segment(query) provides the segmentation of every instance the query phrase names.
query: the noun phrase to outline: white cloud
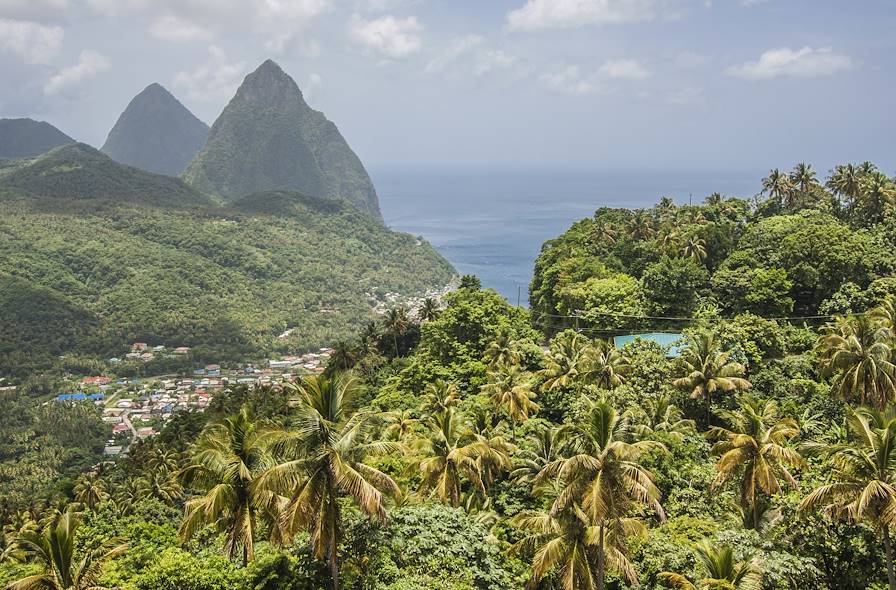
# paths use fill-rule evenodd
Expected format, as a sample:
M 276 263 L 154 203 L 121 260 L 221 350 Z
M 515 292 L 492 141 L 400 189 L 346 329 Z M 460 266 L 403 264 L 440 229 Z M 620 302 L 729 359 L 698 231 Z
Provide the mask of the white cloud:
M 133 12 L 142 13 L 151 23 L 151 33 L 159 38 L 177 42 L 208 39 L 213 35 L 224 33 L 254 33 L 264 37 L 266 50 L 277 52 L 284 51 L 291 46 L 292 41 L 316 19 L 332 7 L 337 0 L 87 0 L 88 5 L 95 13 L 105 16 L 114 17 Z M 172 25 L 169 32 L 160 23 Z
M 649 77 L 650 73 L 645 66 L 636 60 L 629 59 L 607 60 L 599 69 L 599 74 L 608 78 L 616 79 L 635 80 L 643 80 Z
M 525 6 L 507 13 L 507 28 L 512 31 L 531 31 L 555 28 L 573 28 L 588 25 L 613 25 L 633 23 L 650 20 L 656 17 L 658 11 L 657 0 L 527 0 Z
M 831 75 L 840 71 L 851 69 L 853 65 L 852 60 L 847 56 L 833 52 L 831 48 L 821 48 L 817 49 L 807 46 L 795 51 L 787 47 L 768 50 L 763 53 L 757 61 L 749 62 L 739 65 L 729 67 L 725 72 L 729 75 L 751 80 L 769 79 L 786 76 L 807 78 Z
M 151 34 L 155 37 L 164 40 L 174 42 L 189 42 L 210 39 L 212 35 L 210 31 L 173 15 L 164 15 L 155 20 L 150 29 Z
M 21 56 L 27 63 L 38 64 L 46 64 L 57 54 L 64 38 L 64 30 L 58 26 L 45 26 L 33 22 L 14 20 L 0 19 L 0 52 L 8 52 Z
M 0 18 L 6 18 L 30 20 L 57 20 L 64 15 L 70 5 L 69 0 L 0 0 Z
M 412 16 L 402 19 L 389 15 L 372 20 L 366 20 L 355 14 L 349 24 L 349 35 L 352 40 L 363 46 L 366 50 L 376 52 L 387 58 L 398 59 L 406 57 L 418 51 L 422 45 L 422 41 L 419 35 L 423 28 L 416 18 Z
M 246 72 L 245 61 L 231 62 L 224 51 L 219 47 L 212 45 L 209 49 L 209 57 L 205 63 L 190 71 L 181 71 L 174 78 L 172 84 L 175 88 L 186 93 L 187 98 L 194 101 L 207 103 L 212 102 L 225 101 L 232 97 L 243 78 Z
M 80 55 L 78 63 L 62 69 L 52 76 L 44 86 L 44 94 L 53 95 L 63 93 L 79 85 L 84 81 L 95 77 L 98 73 L 108 70 L 111 66 L 110 61 L 103 55 L 93 50 L 83 50 Z
M 483 37 L 474 34 L 470 34 L 453 40 L 445 51 L 428 62 L 424 71 L 430 74 L 442 71 L 452 64 L 482 45 L 484 41 Z
M 576 95 L 583 95 L 595 92 L 597 88 L 593 83 L 583 79 L 581 72 L 580 67 L 576 65 L 565 65 L 552 72 L 542 74 L 539 78 L 539 82 L 546 88 L 553 91 Z
M 482 76 L 490 72 L 508 68 L 516 64 L 518 60 L 516 56 L 508 54 L 501 50 L 489 50 L 482 53 L 479 57 L 473 69 L 473 73 L 477 76 Z

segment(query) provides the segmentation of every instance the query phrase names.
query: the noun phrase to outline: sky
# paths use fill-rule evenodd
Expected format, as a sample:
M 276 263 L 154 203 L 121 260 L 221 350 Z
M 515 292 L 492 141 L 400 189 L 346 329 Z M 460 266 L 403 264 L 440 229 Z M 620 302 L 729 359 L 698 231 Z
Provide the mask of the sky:
M 473 167 L 618 170 L 767 169 L 807 161 L 824 171 L 839 162 L 872 160 L 892 174 L 896 169 L 896 118 L 893 111 L 896 65 L 896 3 L 892 0 L 41 0 L 0 0 L 0 117 L 30 117 L 49 121 L 80 141 L 99 146 L 129 100 L 152 81 L 163 84 L 202 120 L 212 123 L 245 76 L 267 58 L 275 59 L 299 83 L 309 103 L 332 119 L 369 168 Z

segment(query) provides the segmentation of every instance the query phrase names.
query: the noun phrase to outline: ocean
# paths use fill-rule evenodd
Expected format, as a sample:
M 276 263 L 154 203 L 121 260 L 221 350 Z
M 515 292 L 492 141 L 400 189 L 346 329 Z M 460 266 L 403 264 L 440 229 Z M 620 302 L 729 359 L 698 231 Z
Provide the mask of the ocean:
M 634 208 L 649 207 L 665 195 L 680 203 L 698 203 L 713 192 L 748 198 L 758 193 L 764 171 L 595 172 L 532 170 L 420 170 L 374 169 L 371 174 L 378 193 L 385 222 L 393 229 L 424 237 L 462 274 L 476 274 L 486 287 L 495 289 L 512 303 L 525 305 L 534 262 L 544 242 L 562 233 L 575 221 L 592 215 L 601 206 Z

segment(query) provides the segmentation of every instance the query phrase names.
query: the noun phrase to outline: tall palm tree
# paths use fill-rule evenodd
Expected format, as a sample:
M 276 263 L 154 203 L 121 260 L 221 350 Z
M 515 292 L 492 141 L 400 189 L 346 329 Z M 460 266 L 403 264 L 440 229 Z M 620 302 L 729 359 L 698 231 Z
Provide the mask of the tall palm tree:
M 301 530 L 308 531 L 314 557 L 328 561 L 332 590 L 340 590 L 338 550 L 342 517 L 339 499 L 346 496 L 366 515 L 381 521 L 385 519 L 384 493 L 399 497 L 401 493 L 392 478 L 364 462 L 366 456 L 400 451 L 401 446 L 395 443 L 371 440 L 375 425 L 375 415 L 352 410 L 360 387 L 351 374 L 338 374 L 333 376 L 309 376 L 302 382 L 288 386 L 297 397 L 296 415 L 289 428 L 271 431 L 265 437 L 276 464 L 260 475 L 256 484 L 259 488 L 288 498 L 281 516 L 281 523 L 288 538 Z
M 434 414 L 450 407 L 456 406 L 459 401 L 459 391 L 455 382 L 438 379 L 426 385 L 424 392 L 423 411 L 428 414 Z
M 760 528 L 761 504 L 760 494 L 774 495 L 781 491 L 782 481 L 795 489 L 798 484 L 788 469 L 804 466 L 805 462 L 798 452 L 787 445 L 790 440 L 799 434 L 799 429 L 793 418 L 781 418 L 776 401 L 770 400 L 760 400 L 743 394 L 739 400 L 741 409 L 734 411 L 724 411 L 719 414 L 729 424 L 730 428 L 716 427 L 710 430 L 706 436 L 715 442 L 712 451 L 720 456 L 716 465 L 717 475 L 712 487 L 717 487 L 735 478 L 740 478 L 741 503 L 743 507 L 752 509 L 752 529 Z
M 419 322 L 426 322 L 434 320 L 440 315 L 441 309 L 440 303 L 435 299 L 431 297 L 427 297 L 423 301 L 417 313 Z
M 788 175 L 776 168 L 771 170 L 768 176 L 762 180 L 762 193 L 767 194 L 770 199 L 781 206 L 790 206 L 792 198 L 795 188 Z
M 145 496 L 154 498 L 170 506 L 177 504 L 183 498 L 183 489 L 175 477 L 173 473 L 163 470 L 153 470 L 142 477 L 138 480 L 137 484 Z
M 464 479 L 468 480 L 475 488 L 485 494 L 486 488 L 482 471 L 482 464 L 478 459 L 491 450 L 483 442 L 482 438 L 471 431 L 464 422 L 463 416 L 456 411 L 454 407 L 447 407 L 429 417 L 427 421 L 430 431 L 427 436 L 419 441 L 418 449 L 424 458 L 419 462 L 419 469 L 422 475 L 421 490 L 433 492 L 441 502 L 456 507 L 460 504 Z M 506 461 L 510 460 L 508 454 Z
M 326 368 L 327 372 L 331 374 L 334 372 L 343 372 L 352 369 L 357 363 L 359 359 L 359 353 L 355 346 L 345 341 L 339 341 L 333 345 L 333 350 Z
M 762 590 L 762 577 L 759 565 L 755 560 L 737 561 L 732 548 L 727 545 L 717 546 L 705 539 L 694 548 L 699 562 L 703 568 L 705 575 L 696 582 L 692 582 L 683 575 L 669 572 L 660 572 L 660 577 L 672 588 L 684 590 Z
M 801 503 L 800 510 L 807 510 L 822 507 L 829 516 L 854 522 L 866 522 L 880 532 L 884 548 L 890 590 L 896 590 L 896 576 L 890 531 L 896 524 L 896 404 L 890 403 L 882 410 L 870 408 L 848 409 L 847 425 L 848 431 L 848 441 L 828 447 L 832 470 L 830 483 L 820 486 L 811 492 Z
M 810 193 L 818 184 L 817 175 L 812 166 L 804 162 L 801 162 L 796 165 L 791 173 L 790 178 L 791 182 L 804 197 Z
M 384 318 L 384 323 L 385 331 L 392 336 L 395 356 L 399 357 L 399 339 L 405 335 L 410 327 L 411 322 L 406 308 L 402 307 L 396 307 L 388 310 Z
M 254 559 L 254 545 L 259 517 L 267 522 L 270 540 L 279 540 L 279 525 L 277 521 L 282 498 L 272 492 L 258 488 L 255 484 L 257 476 L 272 463 L 264 446 L 258 423 L 252 418 L 245 407 L 237 414 L 207 426 L 200 435 L 193 450 L 192 462 L 180 471 L 179 476 L 186 486 L 200 490 L 205 494 L 191 499 L 186 503 L 185 516 L 180 531 L 183 538 L 188 539 L 205 526 L 214 525 L 218 531 L 224 533 L 224 550 L 232 561 L 241 550 L 243 566 Z
M 642 209 L 638 209 L 634 214 L 628 224 L 628 232 L 632 239 L 639 240 L 650 240 L 655 234 L 653 220 L 647 212 Z
M 893 352 L 891 344 L 893 336 L 892 330 L 869 316 L 856 316 L 841 319 L 827 328 L 816 344 L 816 351 L 819 355 L 822 373 L 827 376 L 835 376 L 835 390 L 846 401 L 856 400 L 860 403 L 881 408 L 896 397 L 896 365 L 892 362 Z
M 518 364 L 521 359 L 520 355 L 516 348 L 516 343 L 512 338 L 510 332 L 506 329 L 500 329 L 496 334 L 495 338 L 486 349 L 484 354 L 484 358 L 491 370 L 501 365 L 507 365 Z
M 511 422 L 512 438 L 515 442 L 515 433 L 516 425 L 528 419 L 530 415 L 538 411 L 539 405 L 533 401 L 536 395 L 532 388 L 531 374 L 521 369 L 519 365 L 512 364 L 510 365 L 500 365 L 494 370 L 488 372 L 488 382 L 482 388 L 482 392 L 489 395 L 493 403 L 504 410 Z
M 103 481 L 96 472 L 80 476 L 75 484 L 74 490 L 74 500 L 85 508 L 90 511 L 94 511 L 99 504 L 109 499 L 109 494 Z
M 839 165 L 835 167 L 826 183 L 828 189 L 845 199 L 847 203 L 851 206 L 858 202 L 861 196 L 861 188 L 862 174 L 854 164 L 847 164 L 845 165 Z
M 16 544 L 25 559 L 40 568 L 41 572 L 10 583 L 6 586 L 6 590 L 105 590 L 98 584 L 103 565 L 108 561 L 124 553 L 128 547 L 116 538 L 107 540 L 95 548 L 86 550 L 80 553 L 76 550 L 75 539 L 79 522 L 77 516 L 71 512 L 65 512 L 42 532 L 30 531 L 23 533 L 18 539 Z
M 419 421 L 411 410 L 396 410 L 394 411 L 385 413 L 383 417 L 385 424 L 384 434 L 388 440 L 402 441 L 409 437 Z
M 603 590 L 606 564 L 617 569 L 627 582 L 635 583 L 636 576 L 626 552 L 626 538 L 644 526 L 627 515 L 637 505 L 645 506 L 664 521 L 665 515 L 659 501 L 660 492 L 653 482 L 651 473 L 637 461 L 645 451 L 666 449 L 662 444 L 652 441 L 624 442 L 629 434 L 625 423 L 606 401 L 592 401 L 586 397 L 587 412 L 583 422 L 569 427 L 565 433 L 568 444 L 568 455 L 549 463 L 538 476 L 536 484 L 555 479 L 559 491 L 551 507 L 551 515 L 585 529 L 577 538 L 589 545 L 596 545 L 596 562 L 584 570 L 593 576 L 597 590 Z M 542 567 L 553 552 L 550 544 L 563 546 L 564 542 L 553 539 L 544 544 L 533 562 L 533 573 L 538 579 L 548 571 Z M 569 586 L 567 588 L 592 587 L 583 581 L 584 586 Z M 575 575 L 571 580 L 584 578 Z
M 741 376 L 745 373 L 745 367 L 739 363 L 732 360 L 730 351 L 723 352 L 714 334 L 702 332 L 696 335 L 685 349 L 679 359 L 678 369 L 681 376 L 673 381 L 673 385 L 689 392 L 692 399 L 704 399 L 706 425 L 710 426 L 712 397 L 719 392 L 728 392 L 745 390 L 751 387 L 750 382 Z

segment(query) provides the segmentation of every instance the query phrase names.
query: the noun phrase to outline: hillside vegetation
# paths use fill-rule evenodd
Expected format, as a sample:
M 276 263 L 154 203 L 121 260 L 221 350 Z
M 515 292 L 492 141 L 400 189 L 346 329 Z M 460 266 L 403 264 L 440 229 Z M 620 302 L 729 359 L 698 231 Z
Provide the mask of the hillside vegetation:
M 156 437 L 133 444 L 128 457 L 82 470 L 100 438 L 90 404 L 50 404 L 19 419 L 0 411 L 0 458 L 0 521 L 4 526 L 0 581 L 57 588 L 83 559 L 91 562 L 79 588 L 114 587 L 129 590 L 437 590 L 659 590 L 896 590 L 893 531 L 896 526 L 896 305 L 888 256 L 896 220 L 894 182 L 868 165 L 838 167 L 824 188 L 807 166 L 765 179 L 766 195 L 751 202 L 711 195 L 703 205 L 678 207 L 667 200 L 647 211 L 602 210 L 544 246 L 533 284 L 533 311 L 515 307 L 468 275 L 441 305 L 431 299 L 414 315 L 398 306 L 334 347 L 326 371 L 266 387 L 228 387 L 214 396 L 204 412 L 176 412 Z M 278 194 L 254 197 L 238 207 L 308 214 L 315 203 Z M 618 347 L 605 335 L 668 328 L 682 330 L 675 350 L 643 337 Z M 59 408 L 67 409 L 86 427 L 70 430 Z M 0 398 L 0 410 L 15 409 L 15 398 Z M 39 549 L 52 541 L 63 548 L 52 555 Z
M 282 192 L 253 195 L 227 206 L 215 205 L 179 180 L 119 165 L 94 149 L 78 145 L 62 148 L 0 177 L 0 291 L 9 300 L 20 299 L 26 306 L 0 305 L 2 332 L 0 363 L 4 373 L 22 374 L 50 365 L 55 356 L 66 353 L 121 356 L 126 345 L 135 341 L 194 347 L 200 359 L 227 360 L 271 351 L 322 346 L 350 333 L 373 315 L 367 294 L 414 293 L 448 283 L 454 271 L 429 245 L 409 235 L 392 232 L 347 203 Z M 275 338 L 287 329 L 293 329 L 288 339 Z

